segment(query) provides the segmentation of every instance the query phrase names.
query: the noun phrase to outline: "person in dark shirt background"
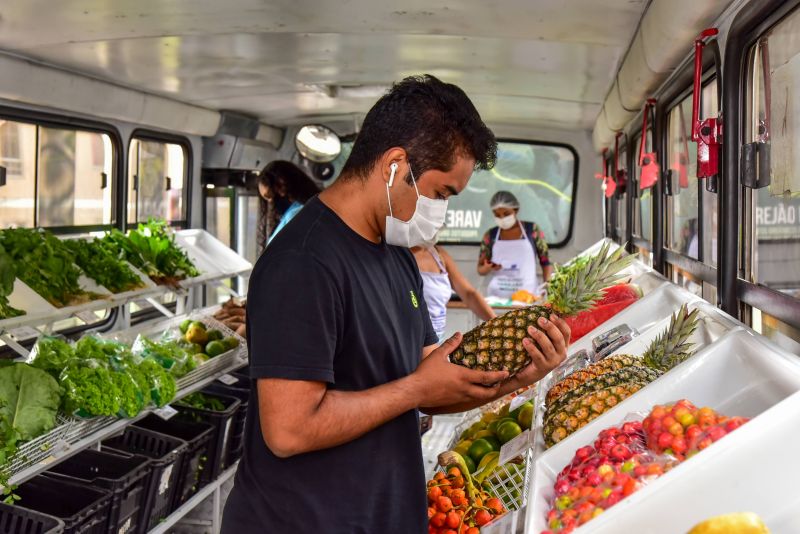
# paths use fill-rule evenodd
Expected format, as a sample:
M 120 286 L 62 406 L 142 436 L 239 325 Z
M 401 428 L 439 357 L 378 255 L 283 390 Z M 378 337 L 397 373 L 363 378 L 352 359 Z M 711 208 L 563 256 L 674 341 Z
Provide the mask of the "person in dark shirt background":
M 448 357 L 463 339 L 459 333 L 438 346 L 424 300 L 422 280 L 409 247 L 430 245 L 444 222 L 448 198 L 464 189 L 475 168 L 490 169 L 496 156 L 496 140 L 462 89 L 429 76 L 410 77 L 394 85 L 369 111 L 338 181 L 318 196 L 310 200 L 290 224 L 277 235 L 253 268 L 248 295 L 247 326 L 252 398 L 246 424 L 244 453 L 223 515 L 223 534 L 323 532 L 327 534 L 426 533 L 426 493 L 417 409 L 429 414 L 467 411 L 540 379 L 565 359 L 570 329 L 556 316 L 540 323 L 547 333 L 531 328 L 524 344 L 533 362 L 510 380 L 505 372 L 474 371 L 451 363 Z

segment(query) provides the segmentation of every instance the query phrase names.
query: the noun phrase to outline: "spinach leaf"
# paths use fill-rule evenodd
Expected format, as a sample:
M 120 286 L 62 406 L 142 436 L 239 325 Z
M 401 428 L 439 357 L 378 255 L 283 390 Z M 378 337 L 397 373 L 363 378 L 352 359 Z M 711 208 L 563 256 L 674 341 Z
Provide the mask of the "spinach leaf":
M 10 366 L 0 368 L 0 416 L 18 433 L 21 440 L 31 440 L 51 430 L 56 424 L 56 416 L 61 400 L 61 388 L 56 380 L 47 373 L 24 363 L 17 363 Z

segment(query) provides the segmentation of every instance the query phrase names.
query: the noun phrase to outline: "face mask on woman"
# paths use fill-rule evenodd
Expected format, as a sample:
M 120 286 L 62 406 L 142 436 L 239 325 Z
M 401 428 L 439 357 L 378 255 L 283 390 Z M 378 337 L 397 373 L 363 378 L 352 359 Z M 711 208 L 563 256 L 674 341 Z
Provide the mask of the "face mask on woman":
M 514 226 L 516 222 L 516 218 L 515 214 L 511 214 L 505 217 L 495 217 L 495 221 L 498 226 L 503 230 L 507 230 Z

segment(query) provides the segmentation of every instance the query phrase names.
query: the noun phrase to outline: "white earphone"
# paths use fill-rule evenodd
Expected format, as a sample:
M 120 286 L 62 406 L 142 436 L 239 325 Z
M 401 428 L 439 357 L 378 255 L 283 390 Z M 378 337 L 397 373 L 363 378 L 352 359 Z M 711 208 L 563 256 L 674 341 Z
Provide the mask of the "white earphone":
M 391 187 L 393 186 L 393 182 L 398 168 L 398 163 L 394 162 L 390 165 L 391 173 L 389 179 L 388 186 Z

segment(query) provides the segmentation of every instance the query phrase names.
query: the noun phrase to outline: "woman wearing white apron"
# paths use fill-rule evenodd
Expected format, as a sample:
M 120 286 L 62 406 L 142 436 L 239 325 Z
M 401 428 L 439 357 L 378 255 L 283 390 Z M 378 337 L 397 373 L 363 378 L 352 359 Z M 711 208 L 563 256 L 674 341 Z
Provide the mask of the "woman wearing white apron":
M 424 296 L 434 330 L 439 338 L 440 342 L 444 340 L 446 323 L 447 305 L 454 290 L 468 308 L 484 321 L 495 317 L 495 313 L 479 293 L 469 282 L 458 269 L 451 257 L 443 250 L 431 245 L 431 247 L 415 247 L 411 249 L 417 262 L 423 281 Z
M 488 296 L 509 299 L 517 290 L 525 290 L 532 294 L 536 294 L 539 287 L 537 272 L 537 261 L 542 268 L 544 280 L 548 279 L 553 270 L 548 258 L 548 249 L 543 233 L 535 223 L 518 220 L 519 202 L 511 192 L 499 191 L 492 197 L 490 204 L 498 226 L 488 230 L 483 237 L 477 271 L 482 275 L 492 274 L 487 291 Z

